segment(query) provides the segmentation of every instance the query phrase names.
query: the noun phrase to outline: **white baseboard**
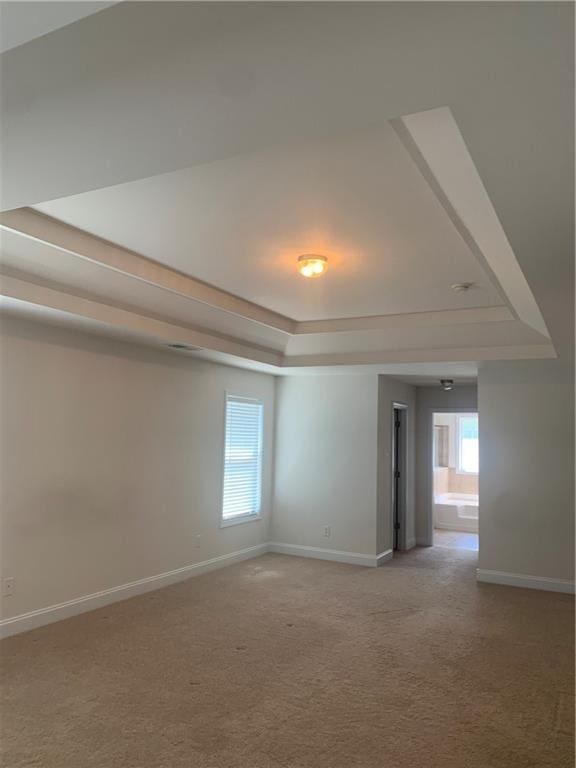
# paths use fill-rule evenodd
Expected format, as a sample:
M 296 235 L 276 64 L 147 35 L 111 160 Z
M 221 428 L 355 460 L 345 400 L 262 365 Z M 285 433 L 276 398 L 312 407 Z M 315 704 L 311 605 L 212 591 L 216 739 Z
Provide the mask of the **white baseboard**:
M 386 560 L 378 562 L 380 558 L 390 559 L 393 553 L 389 550 L 379 555 L 371 555 L 353 552 L 332 550 L 323 548 L 299 545 L 277 542 L 272 542 L 268 545 L 270 552 L 281 554 L 304 557 L 327 560 L 363 566 L 376 567 Z
M 265 543 L 213 558 L 164 573 L 149 577 L 51 606 L 0 621 L 0 637 L 6 637 L 17 634 L 89 611 L 151 591 L 251 558 L 264 554 L 268 551 L 268 544 Z
M 403 547 L 403 551 L 406 551 L 411 549 L 415 547 L 417 542 L 415 538 L 412 538 L 407 540 L 404 549 Z
M 477 569 L 477 580 L 481 582 L 517 587 L 574 594 L 575 590 L 575 584 L 573 581 L 519 574 L 481 569 Z
M 0 638 L 11 636 L 87 612 L 151 591 L 251 558 L 270 552 L 332 561 L 370 567 L 379 567 L 393 558 L 393 550 L 387 550 L 377 555 L 372 555 L 282 543 L 265 543 L 240 550 L 149 577 L 61 603 L 36 610 L 0 621 Z
M 416 540 L 416 545 L 419 546 L 428 547 L 432 546 L 432 540 L 431 542 L 428 538 L 422 537 L 417 537 Z
M 389 549 L 381 553 L 376 556 L 376 566 L 380 566 L 389 561 L 393 559 L 393 550 Z

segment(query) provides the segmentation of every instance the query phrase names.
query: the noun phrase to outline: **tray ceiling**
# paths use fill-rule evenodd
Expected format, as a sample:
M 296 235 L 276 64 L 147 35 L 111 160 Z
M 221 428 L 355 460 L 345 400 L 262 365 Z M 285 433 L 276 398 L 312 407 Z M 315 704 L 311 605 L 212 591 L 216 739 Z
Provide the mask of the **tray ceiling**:
M 42 204 L 37 210 L 256 304 L 299 321 L 407 313 L 503 305 L 502 297 L 470 250 L 389 123 L 384 123 L 375 134 L 276 148 Z M 307 281 L 296 272 L 297 255 L 310 252 L 323 253 L 329 258 L 329 270 L 321 280 Z M 458 281 L 476 284 L 470 293 L 456 293 L 449 287 Z
M 121 3 L 2 54 L 2 290 L 7 310 L 156 346 L 179 342 L 202 348 L 190 354 L 272 372 L 373 369 L 383 365 L 468 365 L 468 361 L 549 357 L 562 345 L 570 290 L 548 266 L 571 255 L 572 181 L 566 169 L 573 88 L 557 41 L 570 27 L 538 3 L 519 10 L 509 4 L 342 3 L 329 8 L 319 3 Z M 307 282 L 294 270 L 298 254 L 318 250 L 330 258 L 330 269 L 322 280 Z M 449 288 L 453 282 L 475 282 L 475 289 L 458 295 Z M 490 39 L 490 56 L 473 42 Z
M 555 355 L 546 327 L 452 116 L 446 108 L 401 118 L 374 137 L 270 150 L 2 214 L 2 290 L 13 308 L 31 304 L 93 323 L 164 344 L 184 344 L 280 370 L 302 367 L 549 357 Z M 320 251 L 330 258 L 330 270 L 318 280 L 307 281 L 295 271 L 296 258 L 300 251 Z M 474 288 L 461 294 L 450 289 L 454 282 L 471 282 Z

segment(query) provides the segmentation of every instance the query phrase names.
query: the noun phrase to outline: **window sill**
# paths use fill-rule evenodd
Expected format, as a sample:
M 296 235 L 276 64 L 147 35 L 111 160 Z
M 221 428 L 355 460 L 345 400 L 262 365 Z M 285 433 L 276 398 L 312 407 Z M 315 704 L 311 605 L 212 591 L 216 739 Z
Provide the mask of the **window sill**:
M 219 527 L 224 528 L 241 524 L 255 521 L 262 520 L 262 514 L 248 514 L 229 519 L 221 519 Z

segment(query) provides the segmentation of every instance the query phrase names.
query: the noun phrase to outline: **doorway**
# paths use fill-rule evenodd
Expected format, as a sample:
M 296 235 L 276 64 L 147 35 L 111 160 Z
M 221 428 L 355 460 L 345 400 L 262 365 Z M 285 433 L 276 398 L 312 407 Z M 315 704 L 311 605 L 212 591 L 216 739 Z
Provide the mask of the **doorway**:
M 406 513 L 407 503 L 406 499 L 407 485 L 407 405 L 394 402 L 393 407 L 392 432 L 392 503 L 393 551 L 401 550 L 406 548 Z
M 432 500 L 433 545 L 448 548 L 478 551 L 479 495 L 479 436 L 477 412 L 443 411 L 433 413 L 433 477 Z

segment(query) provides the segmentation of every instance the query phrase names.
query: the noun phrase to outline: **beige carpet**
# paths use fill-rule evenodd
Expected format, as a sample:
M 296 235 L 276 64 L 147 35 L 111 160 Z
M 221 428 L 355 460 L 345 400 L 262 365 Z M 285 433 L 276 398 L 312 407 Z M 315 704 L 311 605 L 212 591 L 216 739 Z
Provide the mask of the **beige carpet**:
M 2 642 L 3 682 L 2 744 L 5 767 L 38 766 L 50 768 L 428 768 L 573 768 L 573 619 L 571 598 L 563 595 L 474 583 L 475 553 L 438 548 L 411 552 L 378 570 L 276 555 L 269 555 Z

